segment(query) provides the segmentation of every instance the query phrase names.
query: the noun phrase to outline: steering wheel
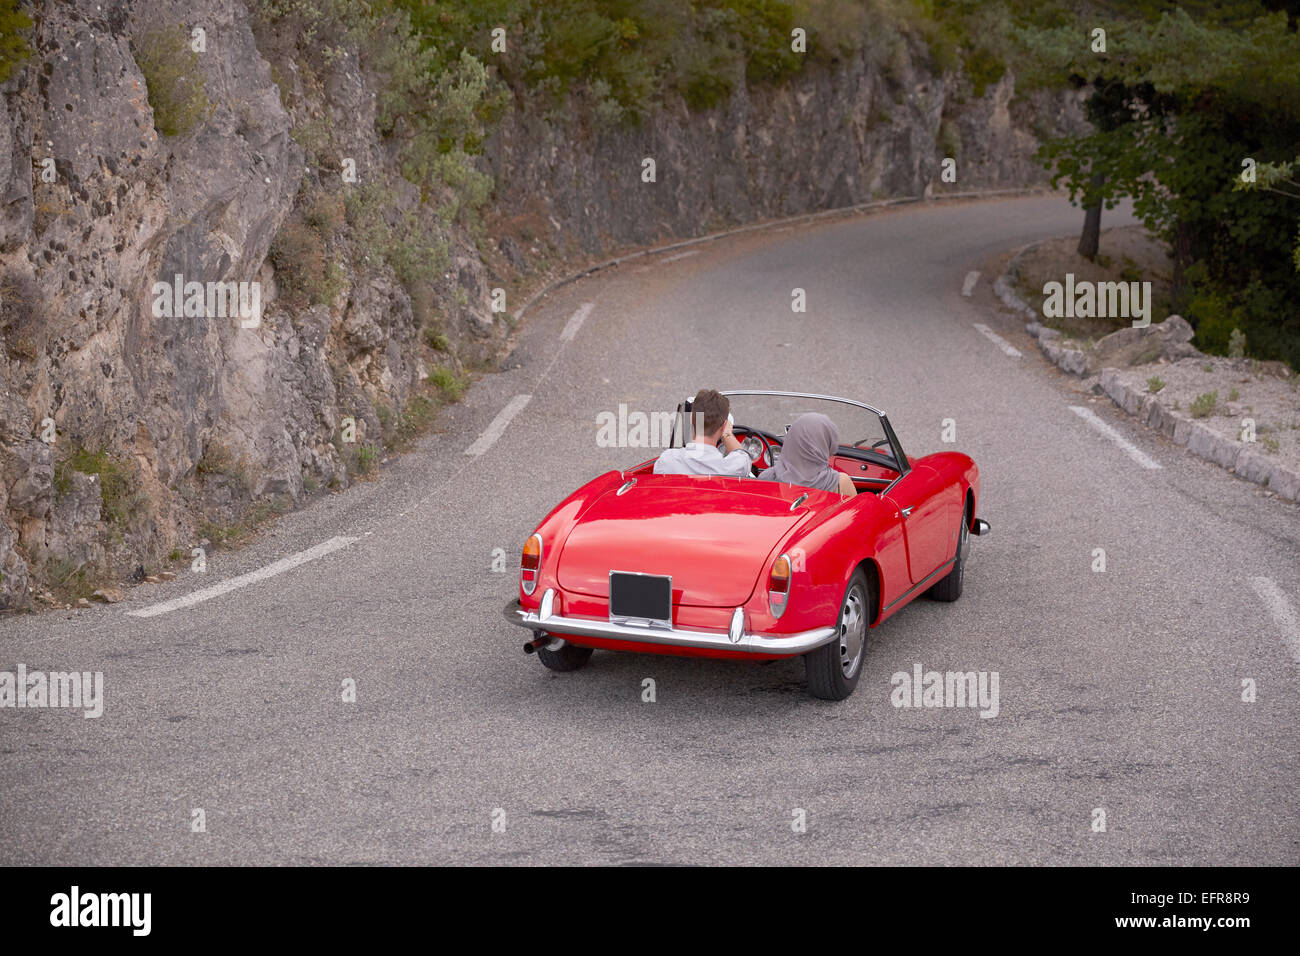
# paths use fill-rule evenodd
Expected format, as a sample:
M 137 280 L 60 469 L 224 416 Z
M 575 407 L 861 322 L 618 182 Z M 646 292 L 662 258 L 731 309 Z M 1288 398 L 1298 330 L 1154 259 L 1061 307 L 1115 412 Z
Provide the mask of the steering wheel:
M 771 433 L 756 427 L 744 425 L 733 425 L 733 432 L 739 440 L 743 441 L 751 437 L 758 437 L 764 446 L 759 458 L 766 454 L 770 461 L 773 448 L 781 446 L 779 440 Z M 751 477 L 757 477 L 760 471 L 757 461 L 751 459 L 750 466 Z M 720 443 L 719 450 L 723 450 Z

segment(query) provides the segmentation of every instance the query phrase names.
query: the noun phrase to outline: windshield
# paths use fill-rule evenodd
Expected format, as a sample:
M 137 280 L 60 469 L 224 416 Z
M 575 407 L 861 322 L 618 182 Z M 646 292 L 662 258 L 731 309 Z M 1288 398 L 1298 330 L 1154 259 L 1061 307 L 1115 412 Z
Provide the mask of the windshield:
M 731 413 L 737 433 L 757 430 L 778 443 L 782 441 L 789 427 L 800 415 L 811 412 L 826 415 L 835 425 L 838 431 L 841 448 L 854 448 L 894 461 L 894 453 L 886 427 L 886 419 L 875 411 L 861 405 L 827 396 L 815 396 L 765 392 L 752 395 L 740 390 L 723 392 L 731 401 Z

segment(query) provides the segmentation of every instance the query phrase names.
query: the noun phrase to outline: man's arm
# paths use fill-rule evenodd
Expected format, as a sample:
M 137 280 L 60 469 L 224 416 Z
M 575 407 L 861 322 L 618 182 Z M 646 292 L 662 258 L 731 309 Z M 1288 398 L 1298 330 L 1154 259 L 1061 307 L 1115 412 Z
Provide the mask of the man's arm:
M 740 442 L 733 434 L 730 415 L 723 428 L 721 439 L 725 448 L 725 452 L 723 462 L 726 474 L 745 478 L 751 474 L 751 460 L 748 453 L 744 451 Z

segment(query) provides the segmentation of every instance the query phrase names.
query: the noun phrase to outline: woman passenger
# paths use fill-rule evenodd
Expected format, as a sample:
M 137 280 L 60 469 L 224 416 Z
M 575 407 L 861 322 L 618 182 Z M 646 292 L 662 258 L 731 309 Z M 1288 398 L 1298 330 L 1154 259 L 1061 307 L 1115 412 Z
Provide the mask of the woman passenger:
M 837 491 L 842 495 L 851 496 L 857 493 L 850 476 L 833 468 L 829 462 L 839 446 L 837 426 L 826 415 L 818 413 L 805 413 L 794 421 L 786 434 L 776 465 L 763 471 L 758 475 L 759 479 L 777 481 L 829 491 Z

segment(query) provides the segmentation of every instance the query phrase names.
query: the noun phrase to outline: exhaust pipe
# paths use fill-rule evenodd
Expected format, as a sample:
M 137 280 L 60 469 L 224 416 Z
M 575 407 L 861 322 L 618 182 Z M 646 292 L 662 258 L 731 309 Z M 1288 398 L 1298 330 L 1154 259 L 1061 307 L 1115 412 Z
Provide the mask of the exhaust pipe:
M 539 648 L 546 647 L 553 650 L 557 650 L 565 645 L 565 640 L 546 633 L 540 632 L 533 632 L 539 636 L 524 645 L 524 650 L 525 654 L 534 654 Z

